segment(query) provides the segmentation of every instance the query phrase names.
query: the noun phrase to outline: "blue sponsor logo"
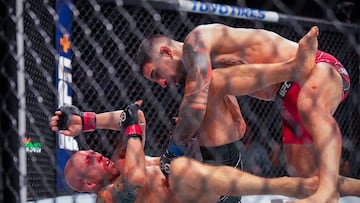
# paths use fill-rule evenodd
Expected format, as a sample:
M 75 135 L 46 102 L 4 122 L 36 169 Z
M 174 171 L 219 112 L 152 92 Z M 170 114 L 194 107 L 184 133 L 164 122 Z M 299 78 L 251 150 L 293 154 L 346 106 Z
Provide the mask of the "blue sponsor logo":
M 259 20 L 276 21 L 278 20 L 278 16 L 276 12 L 266 11 L 255 9 L 243 7 L 239 7 L 230 5 L 219 4 L 206 2 L 192 1 L 191 2 L 191 8 L 190 5 L 185 6 L 192 11 L 190 12 L 203 13 L 208 13 L 217 15 L 228 16 L 239 18 L 254 19 Z
M 248 8 L 243 8 L 234 6 L 219 4 L 204 2 L 192 1 L 193 5 L 192 10 L 194 11 L 206 13 L 213 13 L 221 15 L 227 15 L 240 17 L 256 19 L 260 19 L 261 20 L 265 18 L 266 16 L 265 12 L 261 10 Z

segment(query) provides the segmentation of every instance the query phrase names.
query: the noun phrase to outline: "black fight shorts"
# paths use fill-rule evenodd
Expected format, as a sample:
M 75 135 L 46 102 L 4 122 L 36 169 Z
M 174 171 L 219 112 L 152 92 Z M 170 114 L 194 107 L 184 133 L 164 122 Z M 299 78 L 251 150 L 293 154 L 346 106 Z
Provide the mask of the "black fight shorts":
M 215 165 L 225 165 L 234 167 L 240 170 L 243 170 L 243 165 L 241 153 L 243 149 L 243 144 L 239 139 L 238 141 L 220 146 L 212 147 L 204 147 L 200 146 L 200 150 L 203 158 L 203 162 L 208 164 Z M 221 196 L 218 202 L 221 203 L 240 203 L 241 201 L 241 196 Z

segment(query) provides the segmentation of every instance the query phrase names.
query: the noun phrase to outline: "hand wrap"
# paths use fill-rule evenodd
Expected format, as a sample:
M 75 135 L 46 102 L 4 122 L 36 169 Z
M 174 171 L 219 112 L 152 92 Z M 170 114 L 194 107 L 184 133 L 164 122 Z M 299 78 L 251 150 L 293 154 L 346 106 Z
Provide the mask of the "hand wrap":
M 79 110 L 76 106 L 70 105 L 63 105 L 65 106 L 61 106 L 59 110 L 62 112 L 58 121 L 58 126 L 59 130 L 67 130 L 69 125 L 72 123 L 69 123 L 72 115 L 77 115 L 81 117 L 82 123 L 82 131 L 86 132 L 93 131 L 96 129 L 96 114 L 93 112 L 83 112 Z

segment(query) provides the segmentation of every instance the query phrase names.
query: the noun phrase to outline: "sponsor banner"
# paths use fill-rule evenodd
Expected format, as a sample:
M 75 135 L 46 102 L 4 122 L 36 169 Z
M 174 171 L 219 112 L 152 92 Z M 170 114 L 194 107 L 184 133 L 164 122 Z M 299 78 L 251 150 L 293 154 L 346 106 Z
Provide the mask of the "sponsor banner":
M 40 142 L 32 140 L 31 138 L 27 137 L 23 140 L 23 143 L 26 153 L 33 153 L 40 154 L 42 151 L 42 144 Z
M 67 6 L 73 4 L 73 0 L 56 0 L 56 10 L 58 17 L 58 22 L 56 28 L 56 48 L 59 55 L 56 70 L 56 78 L 57 96 L 57 100 L 56 109 L 63 105 L 72 105 L 72 90 L 71 86 L 72 82 L 72 65 L 71 58 L 72 54 L 71 49 L 71 44 L 72 22 L 73 15 L 71 9 Z M 67 161 L 74 151 L 80 150 L 79 149 L 77 141 L 73 138 L 64 136 L 63 134 L 57 133 L 57 165 L 59 170 L 57 170 L 57 191 L 60 192 L 69 191 L 69 188 L 64 181 L 63 170 Z
M 262 10 L 243 7 L 239 7 L 230 5 L 221 4 L 206 2 L 193 1 L 183 0 L 179 0 L 179 10 L 188 12 L 208 14 L 224 16 L 253 20 L 265 21 L 270 22 L 279 22 L 279 15 L 277 12 L 267 11 Z

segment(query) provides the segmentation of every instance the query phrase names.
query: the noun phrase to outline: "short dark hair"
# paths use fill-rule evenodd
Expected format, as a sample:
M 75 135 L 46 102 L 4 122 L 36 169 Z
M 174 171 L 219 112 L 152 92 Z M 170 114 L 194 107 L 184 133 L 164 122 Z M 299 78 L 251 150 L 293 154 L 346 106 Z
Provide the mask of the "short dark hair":
M 144 64 L 148 63 L 152 61 L 152 56 L 155 45 L 167 37 L 161 34 L 157 34 L 143 40 L 139 46 L 139 48 L 138 48 L 135 60 L 137 64 L 139 67 L 139 72 L 142 76 L 143 74 L 143 72 Z

